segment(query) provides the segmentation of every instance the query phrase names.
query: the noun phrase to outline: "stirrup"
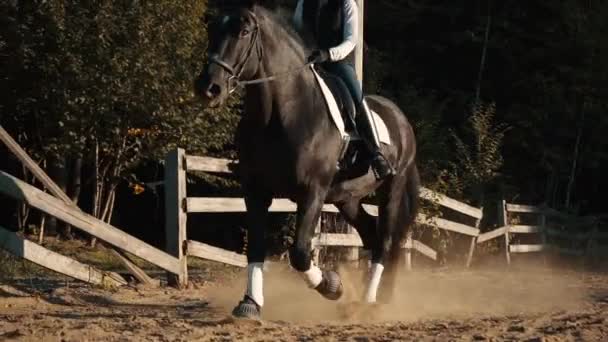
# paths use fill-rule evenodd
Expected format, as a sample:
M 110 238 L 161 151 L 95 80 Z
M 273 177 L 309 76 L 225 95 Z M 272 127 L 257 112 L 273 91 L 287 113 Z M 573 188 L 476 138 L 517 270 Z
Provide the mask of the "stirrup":
M 386 158 L 382 154 L 378 153 L 372 158 L 371 164 L 371 168 L 377 180 L 381 180 L 389 176 L 392 176 L 396 174 L 395 170 Z
M 345 156 L 349 146 L 350 145 L 351 137 L 349 134 L 344 134 L 342 137 L 342 143 L 341 148 L 339 153 L 338 162 L 338 170 L 340 170 L 340 163 L 343 159 Z

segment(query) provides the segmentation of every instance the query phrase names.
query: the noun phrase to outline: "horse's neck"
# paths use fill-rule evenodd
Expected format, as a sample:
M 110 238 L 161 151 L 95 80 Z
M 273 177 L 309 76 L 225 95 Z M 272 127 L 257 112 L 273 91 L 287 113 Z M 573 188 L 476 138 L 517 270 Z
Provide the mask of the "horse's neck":
M 247 98 L 249 110 L 255 112 L 247 114 L 258 116 L 250 119 L 257 121 L 258 125 L 266 126 L 276 120 L 287 133 L 293 130 L 298 130 L 300 135 L 312 134 L 322 123 L 322 113 L 325 107 L 319 105 L 323 103 L 312 71 L 302 67 L 305 63 L 305 53 L 303 48 L 282 28 L 271 29 L 267 27 L 262 36 L 264 49 L 264 57 L 257 77 L 266 77 L 274 75 L 280 76 L 274 81 L 248 87 Z

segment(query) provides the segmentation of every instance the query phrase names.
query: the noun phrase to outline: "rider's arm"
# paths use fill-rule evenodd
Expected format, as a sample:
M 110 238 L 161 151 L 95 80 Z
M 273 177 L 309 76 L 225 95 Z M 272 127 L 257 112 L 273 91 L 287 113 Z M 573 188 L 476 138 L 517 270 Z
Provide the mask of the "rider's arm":
M 303 25 L 303 4 L 304 0 L 299 0 L 296 7 L 293 17 L 293 23 L 297 31 L 302 31 Z
M 355 0 L 344 0 L 344 23 L 343 42 L 337 46 L 333 47 L 329 49 L 330 61 L 339 61 L 347 57 L 354 49 L 357 43 L 358 37 L 358 8 Z

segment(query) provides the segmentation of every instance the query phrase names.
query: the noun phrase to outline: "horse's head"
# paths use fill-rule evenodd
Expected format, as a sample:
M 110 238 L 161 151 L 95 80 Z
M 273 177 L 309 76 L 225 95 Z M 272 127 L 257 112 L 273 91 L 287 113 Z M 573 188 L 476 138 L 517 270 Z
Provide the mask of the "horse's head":
M 223 104 L 229 95 L 238 85 L 239 80 L 253 77 L 257 72 L 261 56 L 261 48 L 259 40 L 260 31 L 259 22 L 255 12 L 255 5 L 252 1 L 251 4 L 245 5 L 238 8 L 230 14 L 223 16 L 217 26 L 217 31 L 210 35 L 208 54 L 208 62 L 195 83 L 195 91 L 206 106 L 217 107 Z

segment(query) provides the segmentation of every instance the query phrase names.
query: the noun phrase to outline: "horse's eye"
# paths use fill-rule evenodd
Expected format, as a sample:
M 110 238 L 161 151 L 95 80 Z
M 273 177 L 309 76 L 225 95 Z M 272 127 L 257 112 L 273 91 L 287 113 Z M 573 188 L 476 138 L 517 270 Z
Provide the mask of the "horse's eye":
M 250 34 L 250 30 L 245 28 L 246 29 L 242 29 L 241 32 L 241 36 L 244 37 Z

